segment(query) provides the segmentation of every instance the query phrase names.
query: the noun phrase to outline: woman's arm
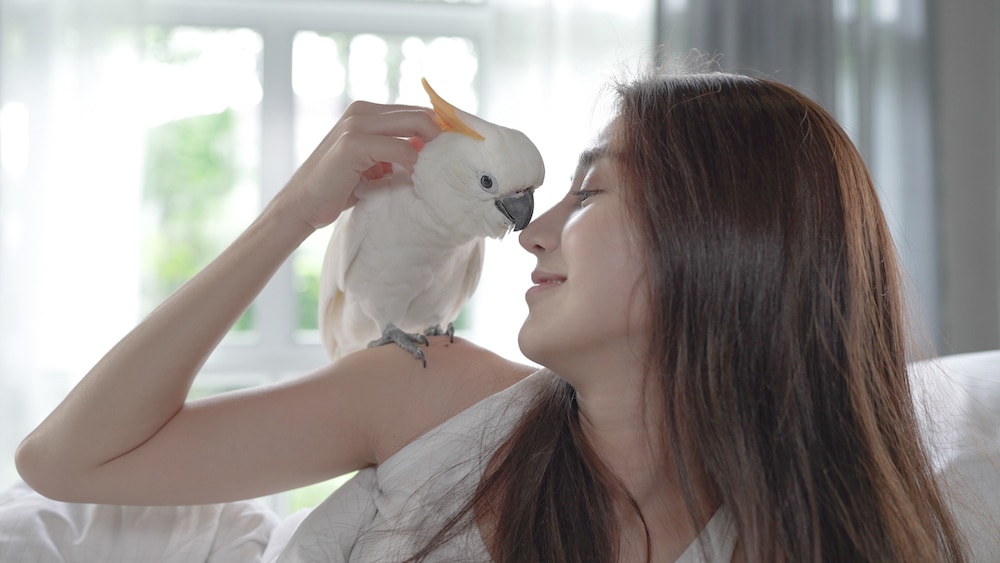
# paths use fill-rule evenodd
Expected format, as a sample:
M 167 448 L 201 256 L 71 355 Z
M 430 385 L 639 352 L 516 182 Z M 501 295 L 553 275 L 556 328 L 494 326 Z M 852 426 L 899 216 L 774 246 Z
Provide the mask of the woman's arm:
M 408 356 L 378 349 L 338 362 L 313 375 L 291 383 L 184 404 L 193 379 L 209 354 L 286 258 L 313 230 L 328 224 L 355 201 L 354 191 L 366 177 L 379 177 L 390 161 L 411 168 L 418 152 L 408 138 L 432 139 L 439 131 L 427 112 L 418 108 L 355 103 L 255 222 L 223 253 L 161 305 L 107 353 L 45 421 L 22 442 L 17 454 L 17 467 L 27 482 L 45 495 L 71 501 L 158 504 L 198 503 L 255 496 L 310 482 L 373 463 L 385 438 L 373 430 L 388 431 L 378 419 L 390 404 L 422 389 L 396 381 L 417 362 L 399 362 Z M 488 392 L 490 384 L 472 383 L 467 397 L 460 396 L 451 404 L 427 407 L 427 421 L 441 417 L 431 409 L 455 410 L 465 401 Z M 443 372 L 454 371 L 447 360 L 438 362 Z M 436 378 L 423 376 L 432 387 Z

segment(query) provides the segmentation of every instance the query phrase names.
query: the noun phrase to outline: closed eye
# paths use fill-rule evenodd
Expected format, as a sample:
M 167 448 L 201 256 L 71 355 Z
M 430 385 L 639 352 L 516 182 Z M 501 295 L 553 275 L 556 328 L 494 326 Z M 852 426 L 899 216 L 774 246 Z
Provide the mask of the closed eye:
M 571 195 L 578 198 L 580 204 L 581 204 L 591 197 L 598 194 L 600 191 L 582 190 L 577 191 L 571 191 L 570 194 Z

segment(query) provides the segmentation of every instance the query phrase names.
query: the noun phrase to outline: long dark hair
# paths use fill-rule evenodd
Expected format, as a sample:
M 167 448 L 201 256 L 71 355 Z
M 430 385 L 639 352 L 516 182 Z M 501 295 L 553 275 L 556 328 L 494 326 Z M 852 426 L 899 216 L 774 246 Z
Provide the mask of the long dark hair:
M 740 539 L 737 554 L 747 561 L 963 561 L 962 544 L 920 439 L 907 375 L 904 307 L 897 258 L 873 183 L 857 150 L 837 123 L 819 105 L 790 88 L 768 80 L 714 73 L 643 78 L 618 85 L 617 115 L 609 129 L 609 153 L 615 157 L 632 221 L 643 244 L 654 330 L 649 333 L 648 372 L 658 378 L 665 411 L 663 448 L 674 461 L 663 473 L 678 478 L 693 520 L 699 518 L 693 482 L 704 480 L 732 514 Z M 491 554 L 498 561 L 607 561 L 616 558 L 620 539 L 614 500 L 628 496 L 582 437 L 573 389 L 555 378 L 503 445 L 462 514 L 490 512 L 497 527 L 489 533 Z M 417 558 L 429 553 L 455 530 L 443 529 Z

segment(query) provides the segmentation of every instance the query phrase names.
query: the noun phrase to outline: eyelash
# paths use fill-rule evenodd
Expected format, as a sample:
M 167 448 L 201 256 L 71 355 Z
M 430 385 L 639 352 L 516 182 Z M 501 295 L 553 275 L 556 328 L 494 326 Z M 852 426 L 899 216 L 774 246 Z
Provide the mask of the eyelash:
M 582 190 L 570 192 L 571 195 L 580 199 L 581 204 L 588 199 L 593 196 L 598 194 L 598 191 L 591 191 Z

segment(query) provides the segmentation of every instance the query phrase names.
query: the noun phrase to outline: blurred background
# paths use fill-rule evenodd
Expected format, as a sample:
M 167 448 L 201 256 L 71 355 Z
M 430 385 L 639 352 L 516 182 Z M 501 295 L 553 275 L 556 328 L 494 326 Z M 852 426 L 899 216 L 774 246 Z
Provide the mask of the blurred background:
M 244 228 L 354 99 L 428 105 L 418 80 L 424 75 L 444 98 L 466 110 L 527 133 L 546 158 L 547 182 L 537 194 L 538 213 L 562 196 L 579 153 L 608 118 L 603 89 L 610 81 L 655 61 L 683 60 L 695 49 L 725 70 L 767 76 L 799 88 L 834 113 L 861 149 L 877 181 L 909 279 L 912 314 L 922 356 L 1000 348 L 1000 229 L 998 225 L 1000 88 L 1000 3 L 991 0 L 180 0 L 0 0 L 0 488 L 16 480 L 12 454 L 19 440 L 42 419 L 103 353 L 171 291 L 197 271 Z M 320 231 L 291 258 L 209 361 L 192 394 L 201 395 L 273 381 L 315 368 L 325 361 L 316 334 L 316 299 L 320 264 L 328 233 Z M 522 298 L 534 262 L 513 237 L 489 243 L 483 282 L 461 318 L 460 334 L 517 359 L 516 330 L 527 311 Z M 311 505 L 336 484 L 330 483 L 271 499 L 281 511 Z

